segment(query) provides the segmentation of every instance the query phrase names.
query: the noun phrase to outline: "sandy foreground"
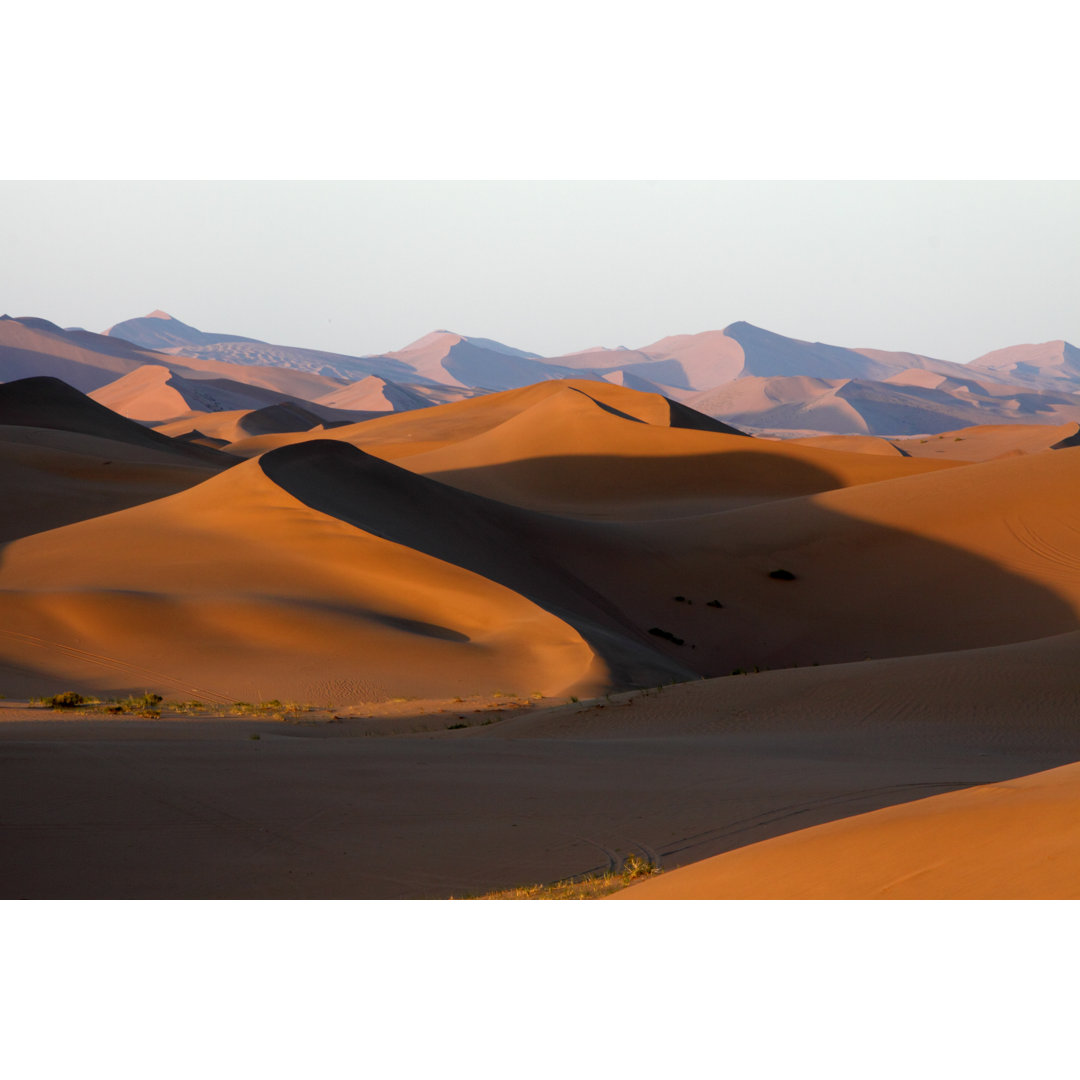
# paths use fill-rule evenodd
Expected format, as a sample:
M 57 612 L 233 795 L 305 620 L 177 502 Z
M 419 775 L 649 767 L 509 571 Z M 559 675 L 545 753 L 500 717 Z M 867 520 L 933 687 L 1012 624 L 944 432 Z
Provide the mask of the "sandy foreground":
M 904 456 L 863 440 L 795 443 L 747 437 L 661 396 L 611 384 L 566 379 L 336 427 L 253 435 L 257 410 L 229 417 L 220 450 L 151 431 L 52 378 L 0 384 L 0 541 L 0 894 L 13 897 L 456 897 L 616 869 L 633 853 L 665 870 L 628 896 L 1072 896 L 1078 879 L 1068 816 L 1080 746 L 1080 559 L 1079 448 L 1049 449 L 1061 431 L 972 431 L 981 461 Z M 29 698 L 69 689 L 104 699 L 155 691 L 166 699 L 159 718 L 29 708 Z
M 267 717 L 75 718 L 9 704 L 0 713 L 0 839 L 5 897 L 289 897 L 447 898 L 616 869 L 631 852 L 652 859 L 666 871 L 626 896 L 781 895 L 785 882 L 750 872 L 725 891 L 675 868 L 724 852 L 744 858 L 772 836 L 797 846 L 818 825 L 849 826 L 857 841 L 874 849 L 879 818 L 919 807 L 917 822 L 935 838 L 930 854 L 904 835 L 893 859 L 904 866 L 966 855 L 963 875 L 912 875 L 897 896 L 1073 896 L 1076 856 L 1053 863 L 1059 872 L 1003 874 L 1020 842 L 1051 825 L 1055 831 L 1046 852 L 1027 843 L 1024 866 L 1052 856 L 1063 835 L 1060 805 L 1035 798 L 1007 831 L 997 821 L 1016 804 L 996 805 L 983 823 L 969 814 L 941 833 L 935 806 L 951 821 L 947 800 L 995 784 L 1075 761 L 1078 738 L 1065 710 L 1077 693 L 1064 676 L 1048 700 L 1002 694 L 999 710 L 984 718 L 958 708 L 935 680 L 923 684 L 910 660 L 724 678 L 558 706 L 494 699 L 459 702 L 401 702 L 379 709 L 307 714 L 282 721 Z M 799 895 L 843 897 L 873 893 L 851 874 L 866 858 L 836 847 L 803 859 L 817 874 Z M 993 657 L 1003 674 L 986 699 L 1046 657 Z M 940 674 L 965 698 L 965 682 L 989 671 L 986 656 L 968 655 L 971 670 Z M 1065 768 L 1060 791 L 1075 802 L 1076 773 Z M 1051 642 L 1064 656 L 1075 642 Z

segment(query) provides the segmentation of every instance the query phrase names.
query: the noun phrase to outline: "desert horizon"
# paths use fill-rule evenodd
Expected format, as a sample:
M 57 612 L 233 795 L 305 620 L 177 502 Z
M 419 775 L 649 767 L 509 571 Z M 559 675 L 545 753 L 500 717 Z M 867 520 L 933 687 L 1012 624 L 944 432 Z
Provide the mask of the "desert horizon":
M 805 342 L 740 322 L 631 349 L 599 347 L 552 358 L 440 329 L 394 352 L 354 357 L 197 329 L 159 310 L 96 333 L 34 317 L 0 317 L 0 489 L 0 750 L 5 895 L 49 897 L 420 898 L 613 895 L 619 898 L 1044 898 L 1080 896 L 1080 861 L 1074 827 L 1077 687 L 1071 671 L 1080 638 L 1080 517 L 1070 496 L 1080 465 L 1080 352 L 1066 341 L 1009 344 L 963 365 L 913 353 Z

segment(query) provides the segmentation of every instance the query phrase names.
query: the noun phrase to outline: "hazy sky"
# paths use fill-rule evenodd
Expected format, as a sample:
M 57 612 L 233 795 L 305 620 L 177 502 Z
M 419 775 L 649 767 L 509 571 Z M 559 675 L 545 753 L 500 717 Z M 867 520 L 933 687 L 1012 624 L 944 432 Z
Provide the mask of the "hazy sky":
M 548 355 L 597 344 L 639 346 L 666 335 L 715 329 L 740 319 L 791 336 L 843 345 L 904 349 L 961 361 L 1009 344 L 1062 338 L 1080 344 L 1080 184 L 1071 181 L 905 182 L 744 181 L 398 182 L 215 181 L 0 182 L 0 306 L 11 315 L 35 315 L 96 330 L 159 307 L 200 328 L 350 353 L 385 352 L 438 327 L 490 338 Z

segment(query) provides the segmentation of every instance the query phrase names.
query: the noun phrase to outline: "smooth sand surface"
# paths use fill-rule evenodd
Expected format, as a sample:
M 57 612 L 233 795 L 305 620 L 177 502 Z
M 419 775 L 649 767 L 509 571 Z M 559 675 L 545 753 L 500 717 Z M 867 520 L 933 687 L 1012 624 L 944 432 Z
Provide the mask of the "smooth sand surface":
M 1058 443 L 1076 436 L 1080 426 L 1074 422 L 1060 424 L 1034 424 L 978 425 L 934 435 L 892 440 L 893 445 L 912 457 L 962 461 L 988 461 L 1004 457 L 1048 451 Z
M 613 895 L 612 899 L 1071 899 L 1080 898 L 1080 762 L 1011 780 L 936 796 L 810 828 L 733 851 L 649 880 Z
M 905 455 L 893 442 L 879 437 L 860 435 L 824 435 L 798 438 L 789 440 L 800 445 L 851 453 L 859 453 L 890 457 Z
M 116 440 L 46 428 L 0 425 L 0 542 L 6 541 L 156 500 L 198 484 L 222 470 L 220 465 L 183 459 L 168 450 L 138 446 Z
M 4 684 L 35 694 L 60 683 L 84 686 L 96 692 L 156 688 L 212 701 L 275 697 L 318 702 L 387 697 L 397 694 L 462 694 L 503 688 L 550 693 L 593 679 L 594 652 L 573 628 L 520 594 L 476 573 L 366 531 L 305 504 L 268 476 L 261 463 L 250 461 L 176 496 L 10 543 L 0 566 L 0 623 L 8 628 L 0 645 Z M 314 458 L 288 475 L 288 486 L 313 503 L 326 499 L 317 444 Z M 403 530 L 425 531 L 429 519 L 407 490 L 400 497 Z M 388 496 L 412 475 L 395 469 Z M 364 455 L 340 444 L 320 444 L 358 459 Z

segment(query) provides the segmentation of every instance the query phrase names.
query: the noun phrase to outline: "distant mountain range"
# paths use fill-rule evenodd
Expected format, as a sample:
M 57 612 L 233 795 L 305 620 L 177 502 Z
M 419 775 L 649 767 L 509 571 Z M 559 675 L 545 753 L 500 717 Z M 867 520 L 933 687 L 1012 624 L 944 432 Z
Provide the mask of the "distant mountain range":
M 913 353 L 837 346 L 789 338 L 740 321 L 715 331 L 668 337 L 639 348 L 593 348 L 561 356 L 544 357 L 488 339 L 437 330 L 396 351 L 358 356 L 267 343 L 241 335 L 201 331 L 161 311 L 115 324 L 103 334 L 63 328 L 42 318 L 0 318 L 0 382 L 41 374 L 58 377 L 123 414 L 149 424 L 216 412 L 260 408 L 291 401 L 328 422 L 424 407 L 554 379 L 599 380 L 662 395 L 712 417 L 755 432 L 774 434 L 863 434 L 889 436 L 935 434 L 977 424 L 1060 424 L 1080 421 L 1080 350 L 1065 341 L 1010 346 L 961 365 Z

